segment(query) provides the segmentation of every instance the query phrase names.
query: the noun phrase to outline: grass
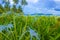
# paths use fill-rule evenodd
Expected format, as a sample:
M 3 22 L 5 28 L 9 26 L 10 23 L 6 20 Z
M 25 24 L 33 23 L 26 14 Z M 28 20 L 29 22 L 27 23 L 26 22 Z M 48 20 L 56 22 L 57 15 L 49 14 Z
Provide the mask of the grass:
M 38 16 L 36 15 L 36 16 L 30 16 L 29 14 L 28 16 L 20 15 L 21 16 L 13 15 L 12 13 L 11 15 L 5 15 L 4 13 L 2 16 L 0 16 L 0 25 L 6 25 L 10 23 L 13 24 L 14 27 L 13 28 L 9 29 L 9 32 L 6 31 L 6 30 L 4 30 L 2 32 L 0 32 L 0 40 L 30 40 L 31 37 L 30 32 L 26 32 L 26 31 L 28 31 L 28 27 L 29 27 L 32 29 L 39 35 L 40 40 L 60 40 L 60 25 L 59 22 L 60 20 L 57 19 L 58 18 L 57 16 Z M 32 40 L 37 40 L 36 37 L 32 37 Z M 25 32 L 26 32 L 26 33 Z

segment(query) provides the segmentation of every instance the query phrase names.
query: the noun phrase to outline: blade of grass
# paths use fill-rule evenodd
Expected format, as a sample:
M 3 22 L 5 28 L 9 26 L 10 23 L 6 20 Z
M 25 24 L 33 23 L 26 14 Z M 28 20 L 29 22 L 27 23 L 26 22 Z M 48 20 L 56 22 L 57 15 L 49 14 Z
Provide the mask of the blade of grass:
M 7 36 L 9 35 L 7 35 L 2 32 L 0 32 L 4 37 L 5 35 L 5 39 L 6 38 L 9 40 L 11 39 Z
M 15 39 L 13 40 L 17 40 L 17 36 L 16 25 L 15 18 L 16 18 L 14 14 L 13 17 L 13 21 L 14 27 Z

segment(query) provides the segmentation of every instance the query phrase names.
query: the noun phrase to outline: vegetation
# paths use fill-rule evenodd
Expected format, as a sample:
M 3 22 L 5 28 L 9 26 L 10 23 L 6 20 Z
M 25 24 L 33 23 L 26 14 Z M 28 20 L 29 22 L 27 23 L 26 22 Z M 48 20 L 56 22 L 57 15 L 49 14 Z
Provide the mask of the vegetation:
M 50 17 L 46 16 L 39 16 L 37 15 L 33 16 L 29 15 L 27 16 L 23 15 L 23 9 L 22 11 L 21 5 L 24 5 L 24 6 L 28 4 L 27 3 L 26 0 L 22 0 L 21 3 L 22 4 L 18 6 L 20 7 L 16 8 L 16 4 L 17 5 L 19 0 L 13 0 L 14 2 L 14 4 L 12 8 L 9 6 L 10 2 L 9 4 L 9 0 L 8 1 L 4 0 L 5 6 L 3 7 L 1 3 L 0 6 L 0 15 L 1 13 L 0 18 L 0 40 L 60 40 L 60 17 L 56 16 L 48 16 Z M 8 14 L 8 12 L 11 12 L 11 14 Z M 18 13 L 20 14 L 17 14 Z M 21 16 L 21 14 L 22 14 L 22 15 Z
M 14 3 L 12 5 L 11 3 L 12 7 L 11 9 L 10 3 L 10 1 L 8 0 L 1 0 L 3 1 L 1 5 L 0 3 L 0 14 L 9 12 L 13 13 L 11 12 L 19 13 L 23 13 L 22 9 L 22 5 L 27 5 L 27 4 L 26 0 L 21 0 L 21 3 L 19 4 L 22 4 L 18 6 L 20 7 L 16 7 L 16 6 L 19 2 L 19 0 L 13 0 Z M 4 8 L 2 4 L 6 4 L 4 6 Z
M 31 37 L 30 32 L 26 32 L 26 31 L 28 31 L 28 27 L 29 27 L 34 30 L 36 33 L 38 33 L 40 40 L 60 40 L 60 25 L 59 22 L 60 22 L 60 18 L 54 16 L 50 16 L 48 17 L 48 16 L 38 16 L 36 15 L 36 16 L 30 16 L 29 14 L 28 16 L 20 15 L 20 16 L 17 16 L 17 14 L 16 15 L 13 15 L 14 14 L 6 15 L 6 14 L 3 14 L 2 16 L 0 16 L 0 25 L 6 25 L 10 23 L 13 24 L 13 28 L 10 29 L 10 28 L 8 29 L 9 30 L 9 32 L 6 31 L 6 30 L 3 30 L 2 32 L 0 32 L 0 40 L 30 40 Z M 32 40 L 37 40 L 36 37 L 33 37 Z M 58 25 L 57 27 L 56 25 Z M 57 19 L 58 18 L 58 19 Z M 26 33 L 25 32 L 26 32 Z M 25 33 L 25 34 L 24 33 Z M 24 35 L 23 34 L 24 34 Z

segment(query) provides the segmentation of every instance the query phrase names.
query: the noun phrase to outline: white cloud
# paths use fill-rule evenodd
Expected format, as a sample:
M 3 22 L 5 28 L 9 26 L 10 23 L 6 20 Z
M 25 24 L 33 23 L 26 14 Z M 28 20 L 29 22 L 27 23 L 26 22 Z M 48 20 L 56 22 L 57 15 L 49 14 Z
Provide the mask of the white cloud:
M 13 0 L 9 0 L 10 2 L 10 4 L 14 4 Z
M 60 0 L 53 0 L 56 1 L 60 1 Z
M 25 0 L 29 3 L 36 3 L 40 0 Z

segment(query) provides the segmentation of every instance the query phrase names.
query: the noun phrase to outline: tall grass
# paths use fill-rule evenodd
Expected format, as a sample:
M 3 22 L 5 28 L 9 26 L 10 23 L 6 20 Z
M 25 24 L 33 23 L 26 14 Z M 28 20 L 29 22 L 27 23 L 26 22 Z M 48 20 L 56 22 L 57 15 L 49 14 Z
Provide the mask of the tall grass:
M 29 27 L 30 28 L 36 32 L 39 36 L 40 40 L 60 40 L 60 23 L 57 27 L 57 29 L 55 25 L 57 25 L 58 21 L 57 22 L 57 17 L 55 16 L 29 16 L 31 15 L 27 16 L 21 15 L 19 16 L 11 14 L 12 15 L 7 15 L 3 14 L 5 15 L 0 16 L 0 25 L 6 25 L 10 23 L 13 24 L 13 28 L 9 29 L 8 28 L 9 32 L 5 31 L 7 30 L 2 30 L 2 32 L 0 32 L 0 40 L 30 40 L 31 37 L 30 32 L 26 32 L 29 31 Z M 39 40 L 35 38 L 37 37 L 32 37 L 32 40 Z

